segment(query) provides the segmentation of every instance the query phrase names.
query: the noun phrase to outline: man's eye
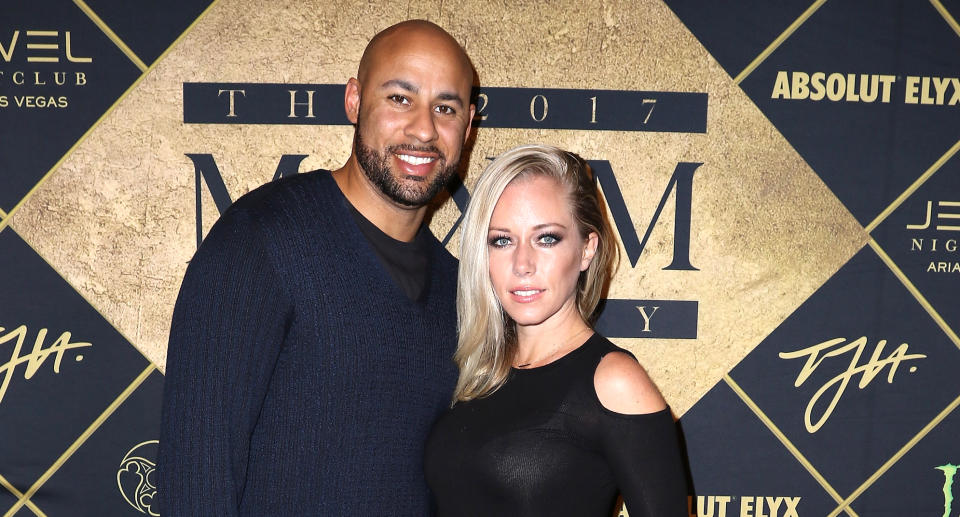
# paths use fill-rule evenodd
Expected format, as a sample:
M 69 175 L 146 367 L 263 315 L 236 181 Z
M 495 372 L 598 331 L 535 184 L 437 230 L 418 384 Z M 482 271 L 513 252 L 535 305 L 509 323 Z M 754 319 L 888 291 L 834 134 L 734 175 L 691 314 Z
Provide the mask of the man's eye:
M 409 104 L 409 100 L 404 96 L 399 94 L 393 94 L 387 98 L 394 102 L 400 104 Z
M 434 108 L 438 113 L 450 115 L 457 113 L 455 109 L 449 106 L 444 105 L 440 105 Z

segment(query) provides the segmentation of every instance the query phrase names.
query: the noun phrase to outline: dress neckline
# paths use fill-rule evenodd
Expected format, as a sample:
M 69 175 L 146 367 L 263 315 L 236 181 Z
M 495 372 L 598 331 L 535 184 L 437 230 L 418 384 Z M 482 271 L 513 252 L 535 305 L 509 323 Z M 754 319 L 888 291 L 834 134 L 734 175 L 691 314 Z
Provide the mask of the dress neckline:
M 515 374 L 521 374 L 548 371 L 552 370 L 571 360 L 588 348 L 591 342 L 599 338 L 599 334 L 594 330 L 591 335 L 582 343 L 578 346 L 548 363 L 539 366 L 528 368 L 518 368 L 511 365 L 511 371 Z

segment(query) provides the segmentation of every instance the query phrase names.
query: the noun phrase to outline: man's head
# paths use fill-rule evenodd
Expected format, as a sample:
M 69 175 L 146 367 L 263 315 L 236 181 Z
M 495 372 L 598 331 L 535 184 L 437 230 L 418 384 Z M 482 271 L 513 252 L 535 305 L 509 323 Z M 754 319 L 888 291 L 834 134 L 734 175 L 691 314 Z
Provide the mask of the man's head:
M 391 26 L 375 36 L 364 51 L 356 77 L 348 81 L 345 99 L 346 115 L 356 126 L 353 154 L 365 176 L 388 200 L 405 207 L 420 207 L 428 203 L 457 171 L 462 147 L 469 132 L 474 111 L 470 98 L 474 70 L 461 46 L 439 26 L 423 20 L 411 20 Z

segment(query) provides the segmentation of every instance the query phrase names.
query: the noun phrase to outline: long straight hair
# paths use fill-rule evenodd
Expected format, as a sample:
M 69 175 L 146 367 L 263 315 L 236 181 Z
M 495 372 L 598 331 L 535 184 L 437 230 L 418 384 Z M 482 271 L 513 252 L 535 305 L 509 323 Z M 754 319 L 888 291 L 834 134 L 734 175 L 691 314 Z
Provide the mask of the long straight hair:
M 545 176 L 553 179 L 567 190 L 566 199 L 582 237 L 587 238 L 592 231 L 598 235 L 598 247 L 589 267 L 579 275 L 576 299 L 579 315 L 590 326 L 592 317 L 617 261 L 619 252 L 591 171 L 585 161 L 575 154 L 554 147 L 539 145 L 528 145 L 514 148 L 501 154 L 483 171 L 474 188 L 462 225 L 458 279 L 457 308 L 459 337 L 455 360 L 461 370 L 454 396 L 454 402 L 484 397 L 496 391 L 507 380 L 516 350 L 516 325 L 503 310 L 490 280 L 487 238 L 490 221 L 495 207 L 504 189 L 518 178 Z

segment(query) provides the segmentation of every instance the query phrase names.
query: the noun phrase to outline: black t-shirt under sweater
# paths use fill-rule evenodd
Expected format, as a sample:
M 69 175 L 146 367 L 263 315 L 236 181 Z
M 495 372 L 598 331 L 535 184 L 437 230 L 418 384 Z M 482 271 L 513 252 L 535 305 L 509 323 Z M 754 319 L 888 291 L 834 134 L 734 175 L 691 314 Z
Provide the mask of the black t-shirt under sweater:
M 631 517 L 687 517 L 687 492 L 676 428 L 668 408 L 652 414 L 626 415 L 605 409 L 596 394 L 593 374 L 605 353 L 622 350 L 596 333 L 580 347 L 548 365 L 530 369 L 513 369 L 506 384 L 488 397 L 457 404 L 437 421 L 426 444 L 425 475 L 438 504 L 438 516 L 541 516 L 610 517 L 618 492 L 622 494 Z
M 345 199 L 344 200 L 357 225 L 373 249 L 380 262 L 385 268 L 395 283 L 411 301 L 417 301 L 426 288 L 429 274 L 429 263 L 428 258 L 431 235 L 425 225 L 421 225 L 413 241 L 405 242 L 394 239 L 385 233 L 365 217 Z

